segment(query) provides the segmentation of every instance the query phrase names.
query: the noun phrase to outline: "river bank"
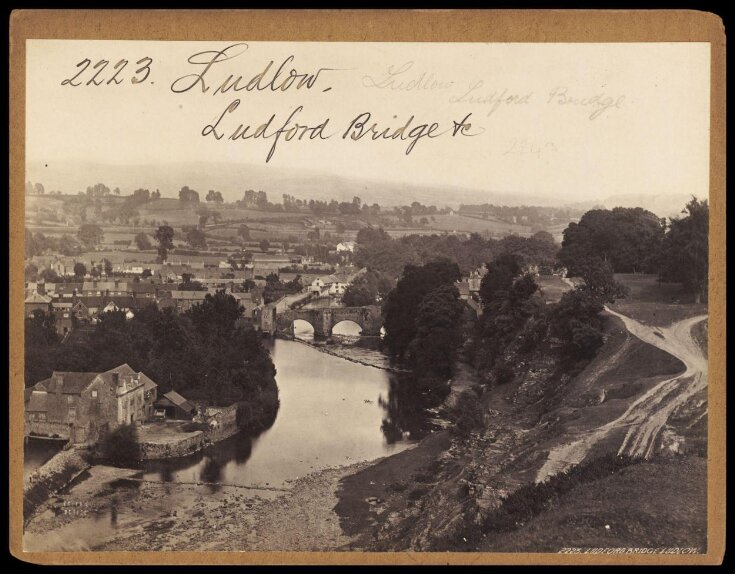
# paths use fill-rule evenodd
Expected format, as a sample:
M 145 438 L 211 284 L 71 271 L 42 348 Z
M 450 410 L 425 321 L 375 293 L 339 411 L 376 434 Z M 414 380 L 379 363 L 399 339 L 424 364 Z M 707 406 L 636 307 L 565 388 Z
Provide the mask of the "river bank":
M 323 350 L 319 347 L 282 345 L 278 342 L 274 357 L 288 360 L 279 371 L 283 387 L 283 405 L 278 417 L 305 437 L 296 444 L 290 434 L 279 438 L 284 430 L 273 429 L 251 443 L 260 446 L 273 439 L 278 445 L 274 450 L 263 447 L 259 451 L 241 434 L 178 463 L 160 461 L 161 466 L 132 469 L 95 465 L 42 506 L 28 525 L 25 539 L 27 548 L 51 550 L 140 550 L 142 536 L 147 550 L 191 550 L 194 539 L 198 550 L 291 550 L 314 551 L 360 549 L 375 525 L 366 507 L 379 511 L 383 490 L 412 483 L 421 470 L 449 445 L 447 431 L 431 431 L 423 441 L 393 444 L 380 432 L 380 419 L 387 414 L 378 397 L 368 400 L 370 393 L 393 392 L 376 378 L 380 371 L 330 359 L 341 388 L 326 387 L 320 397 L 329 397 L 333 404 L 315 401 L 318 385 L 325 383 L 323 367 L 316 369 L 312 379 L 304 371 L 298 355 Z M 307 428 L 321 436 L 329 428 L 329 449 L 314 449 L 320 442 L 311 442 L 304 433 Z M 377 432 L 383 444 L 368 447 L 366 429 Z M 344 434 L 352 425 L 359 429 L 359 441 Z M 305 399 L 311 401 L 318 409 L 303 409 Z M 324 364 L 311 358 L 308 364 Z M 293 447 L 297 450 L 287 453 L 283 449 Z
M 404 369 L 391 363 L 390 359 L 380 351 L 373 349 L 351 345 L 320 343 L 297 337 L 291 340 L 306 345 L 319 351 L 360 365 L 371 367 L 397 374 L 407 374 L 411 372 L 407 369 Z

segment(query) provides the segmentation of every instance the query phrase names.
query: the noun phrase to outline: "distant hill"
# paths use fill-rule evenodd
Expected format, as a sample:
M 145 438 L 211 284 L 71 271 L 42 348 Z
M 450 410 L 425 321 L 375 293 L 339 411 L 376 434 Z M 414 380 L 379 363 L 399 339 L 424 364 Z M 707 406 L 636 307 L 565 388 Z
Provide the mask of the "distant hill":
M 580 202 L 570 206 L 586 210 L 596 208 L 602 208 L 611 209 L 615 207 L 641 207 L 650 211 L 661 217 L 673 217 L 678 216 L 687 203 L 691 200 L 691 196 L 684 194 L 672 196 L 673 195 L 667 195 L 622 194 L 609 197 L 600 201 Z
M 428 205 L 457 207 L 461 204 L 491 203 L 497 205 L 515 206 L 524 205 L 567 207 L 589 209 L 600 206 L 611 208 L 617 206 L 646 208 L 663 217 L 677 215 L 690 198 L 684 195 L 675 197 L 666 195 L 615 195 L 602 200 L 572 203 L 560 201 L 556 196 L 529 195 L 446 186 L 429 186 L 372 179 L 352 179 L 332 174 L 268 166 L 202 162 L 128 166 L 85 162 L 66 162 L 62 164 L 46 164 L 39 162 L 28 162 L 25 180 L 42 183 L 47 191 L 59 190 L 66 194 L 74 194 L 85 190 L 87 186 L 102 183 L 111 188 L 120 187 L 124 195 L 138 188 L 159 189 L 165 197 L 178 197 L 178 190 L 185 185 L 198 191 L 202 200 L 210 188 L 220 191 L 228 202 L 241 199 L 246 189 L 262 190 L 267 192 L 271 201 L 280 203 L 282 194 L 288 194 L 303 199 L 350 201 L 357 195 L 366 203 L 377 203 L 383 206 L 405 205 L 415 201 Z
M 282 194 L 289 194 L 302 199 L 350 201 L 358 195 L 364 203 L 378 203 L 382 206 L 404 205 L 416 201 L 429 205 L 457 207 L 462 203 L 491 203 L 507 205 L 550 205 L 554 202 L 547 198 L 454 187 L 436 187 L 368 179 L 352 179 L 330 174 L 257 165 L 243 165 L 228 163 L 180 163 L 126 166 L 83 162 L 69 162 L 62 164 L 45 164 L 38 162 L 28 162 L 25 180 L 42 183 L 47 191 L 59 190 L 67 194 L 74 194 L 96 183 L 103 183 L 111 188 L 120 187 L 124 195 L 138 188 L 159 189 L 165 197 L 176 197 L 180 188 L 185 185 L 200 192 L 202 200 L 210 188 L 221 191 L 226 201 L 241 200 L 245 189 L 264 190 L 272 201 L 280 203 Z

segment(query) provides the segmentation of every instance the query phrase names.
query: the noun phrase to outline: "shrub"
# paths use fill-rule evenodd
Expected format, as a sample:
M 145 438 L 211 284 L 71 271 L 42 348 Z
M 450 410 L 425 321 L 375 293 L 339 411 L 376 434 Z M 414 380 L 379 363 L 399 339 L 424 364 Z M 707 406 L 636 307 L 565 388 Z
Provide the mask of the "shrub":
M 474 390 L 468 390 L 461 393 L 451 411 L 450 416 L 455 423 L 454 432 L 462 436 L 469 435 L 472 431 L 484 426 L 484 412 L 482 408 L 480 398 Z

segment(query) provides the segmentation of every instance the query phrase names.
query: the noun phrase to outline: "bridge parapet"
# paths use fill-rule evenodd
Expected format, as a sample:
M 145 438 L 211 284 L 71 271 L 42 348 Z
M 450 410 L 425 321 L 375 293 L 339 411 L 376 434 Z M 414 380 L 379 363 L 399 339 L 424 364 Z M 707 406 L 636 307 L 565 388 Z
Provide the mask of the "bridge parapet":
M 351 321 L 357 324 L 361 329 L 361 336 L 378 336 L 383 323 L 381 308 L 376 305 L 359 307 L 344 307 L 288 310 L 278 315 L 276 319 L 276 329 L 278 333 L 293 336 L 293 324 L 295 320 L 305 320 L 314 327 L 314 337 L 319 338 L 327 338 L 331 336 L 333 327 L 343 321 Z

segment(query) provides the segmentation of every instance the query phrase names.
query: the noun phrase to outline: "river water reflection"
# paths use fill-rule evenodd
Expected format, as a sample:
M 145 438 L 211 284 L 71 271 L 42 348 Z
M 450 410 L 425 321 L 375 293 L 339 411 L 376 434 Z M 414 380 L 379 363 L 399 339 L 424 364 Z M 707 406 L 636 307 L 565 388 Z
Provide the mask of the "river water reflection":
M 147 462 L 144 467 L 146 480 L 152 480 L 283 487 L 289 481 L 320 469 L 371 460 L 403 450 L 427 431 L 424 411 L 419 408 L 403 408 L 396 390 L 399 382 L 387 371 L 351 362 L 319 351 L 307 345 L 292 341 L 276 340 L 268 343 L 277 372 L 276 377 L 279 389 L 280 408 L 274 425 L 256 438 L 240 434 L 187 458 Z

